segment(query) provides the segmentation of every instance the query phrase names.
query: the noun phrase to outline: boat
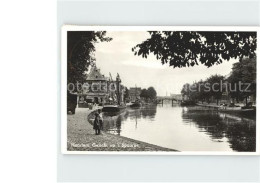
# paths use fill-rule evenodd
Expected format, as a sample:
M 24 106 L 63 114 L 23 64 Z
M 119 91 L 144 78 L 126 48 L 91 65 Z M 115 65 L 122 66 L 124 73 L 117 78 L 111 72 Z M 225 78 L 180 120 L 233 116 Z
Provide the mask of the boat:
M 218 108 L 218 111 L 223 112 L 229 113 L 233 113 L 248 114 L 254 114 L 256 112 L 255 108 L 251 107 L 250 108 L 248 107 L 234 106 L 235 107 L 222 106 Z
M 112 104 L 105 104 L 102 109 L 102 113 L 103 112 L 118 113 L 126 109 L 126 105 L 122 105 Z
M 129 106 L 132 108 L 139 108 L 143 105 L 142 104 L 140 101 L 136 101 L 134 102 Z
M 126 103 L 126 107 L 129 107 L 134 103 L 130 102 L 128 103 Z
M 183 106 L 192 106 L 196 105 L 196 102 L 191 100 L 183 100 L 185 101 L 181 101 L 180 105 Z
M 124 93 L 119 89 L 121 88 L 120 86 L 121 80 L 119 74 L 117 74 L 117 77 L 115 82 L 117 87 L 117 89 L 115 93 L 111 92 L 110 95 L 109 102 L 103 105 L 102 112 L 106 113 L 111 116 L 116 115 L 122 112 L 126 109 L 126 106 L 123 101 L 123 95 Z M 111 74 L 110 73 L 111 81 L 113 81 Z

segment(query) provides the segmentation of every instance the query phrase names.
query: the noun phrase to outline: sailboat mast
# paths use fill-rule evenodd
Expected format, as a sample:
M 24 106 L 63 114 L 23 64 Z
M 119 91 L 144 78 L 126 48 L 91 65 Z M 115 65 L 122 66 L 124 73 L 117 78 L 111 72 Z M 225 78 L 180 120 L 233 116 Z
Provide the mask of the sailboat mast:
M 117 85 L 117 101 L 119 106 L 121 102 L 121 98 L 120 95 L 121 97 L 120 92 L 120 84 L 121 82 L 119 74 L 117 73 L 116 81 Z
M 136 96 L 135 100 L 137 100 L 137 87 L 135 83 L 135 98 Z

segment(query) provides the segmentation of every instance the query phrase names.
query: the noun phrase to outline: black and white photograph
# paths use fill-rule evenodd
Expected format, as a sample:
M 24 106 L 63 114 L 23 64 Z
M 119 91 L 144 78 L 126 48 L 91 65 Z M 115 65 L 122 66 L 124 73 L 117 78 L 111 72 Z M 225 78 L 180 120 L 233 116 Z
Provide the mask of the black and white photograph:
M 139 27 L 133 26 L 75 26 L 63 25 L 62 30 L 62 61 L 61 115 L 62 119 L 62 152 L 66 154 L 97 154 L 101 153 L 110 154 L 178 154 L 183 155 L 187 154 L 242 155 L 259 155 L 257 140 L 259 133 L 256 115 L 257 105 L 257 41 L 258 33 L 255 27 L 184 27 L 162 26 Z
M 260 86 L 256 83 L 260 78 L 258 71 L 260 49 L 257 41 L 260 31 L 260 0 L 106 0 L 77 0 L 11 1 L 3 0 L 1 4 L 1 82 L 1 160 L 1 170 L 0 183 L 24 182 L 28 183 L 125 182 L 175 182 L 218 183 L 229 182 L 260 183 L 260 149 L 259 98 Z

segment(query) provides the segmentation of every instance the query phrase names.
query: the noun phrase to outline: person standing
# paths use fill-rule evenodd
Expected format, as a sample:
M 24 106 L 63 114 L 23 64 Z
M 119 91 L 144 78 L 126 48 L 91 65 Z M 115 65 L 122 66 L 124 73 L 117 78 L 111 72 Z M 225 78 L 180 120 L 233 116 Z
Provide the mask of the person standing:
M 95 134 L 98 135 L 100 134 L 100 125 L 99 114 L 97 113 L 95 113 L 95 117 L 93 125 L 93 129 L 95 130 Z
M 99 118 L 100 126 L 100 130 L 103 130 L 103 118 L 101 109 L 98 109 Z

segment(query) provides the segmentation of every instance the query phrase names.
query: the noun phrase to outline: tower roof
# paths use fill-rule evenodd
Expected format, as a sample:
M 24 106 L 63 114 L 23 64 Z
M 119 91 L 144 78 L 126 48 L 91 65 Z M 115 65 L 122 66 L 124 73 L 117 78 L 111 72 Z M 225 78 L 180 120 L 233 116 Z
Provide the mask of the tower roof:
M 91 69 L 89 74 L 88 75 L 86 80 L 107 80 L 107 78 L 103 75 L 101 74 L 100 69 L 95 66 L 94 65 Z

